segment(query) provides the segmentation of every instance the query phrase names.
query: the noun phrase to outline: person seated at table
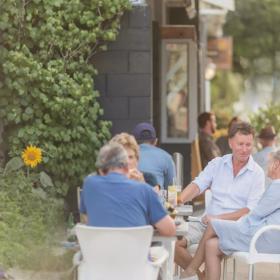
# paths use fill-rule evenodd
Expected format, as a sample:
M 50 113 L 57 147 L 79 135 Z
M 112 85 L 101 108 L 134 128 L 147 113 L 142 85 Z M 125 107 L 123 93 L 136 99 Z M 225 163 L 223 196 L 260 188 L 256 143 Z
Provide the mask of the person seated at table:
M 118 143 L 122 145 L 125 149 L 128 155 L 128 164 L 129 170 L 128 177 L 131 179 L 136 179 L 134 180 L 145 182 L 152 186 L 153 186 L 156 191 L 159 191 L 160 187 L 154 174 L 149 172 L 141 172 L 138 170 L 139 154 L 139 147 L 134 136 L 127 133 L 119 133 L 121 134 L 116 134 L 110 141 L 110 143 Z
M 128 156 L 123 146 L 117 143 L 109 143 L 101 148 L 98 154 L 96 165 L 101 175 L 90 175 L 85 178 L 83 185 L 83 190 L 81 195 L 80 212 L 86 216 L 87 224 L 91 226 L 104 227 L 130 227 L 141 226 L 151 224 L 158 230 L 160 235 L 167 236 L 174 236 L 176 231 L 174 222 L 169 216 L 163 207 L 157 195 L 150 186 L 145 183 L 127 178 L 129 170 L 128 165 Z
M 167 190 L 168 186 L 173 184 L 173 181 L 176 176 L 175 167 L 174 162 L 170 154 L 158 147 L 157 148 L 158 140 L 155 129 L 151 123 L 142 122 L 137 124 L 134 128 L 132 132 L 135 138 L 139 145 L 140 149 L 139 170 L 143 172 L 147 172 L 151 173 L 155 175 L 159 184 L 161 188 Z
M 250 242 L 255 233 L 264 226 L 269 225 L 280 225 L 280 150 L 271 153 L 268 164 L 267 175 L 273 180 L 254 209 L 237 221 L 224 220 L 218 219 L 212 219 L 209 224 L 205 232 L 197 252 L 201 264 L 205 259 L 206 267 L 206 280 L 219 280 L 221 275 L 221 261 L 224 256 L 230 255 L 234 252 L 239 251 L 248 252 L 249 250 Z M 273 231 L 268 231 L 260 236 L 256 244 L 256 250 L 261 253 L 280 254 L 280 237 L 279 232 Z
M 212 218 L 217 218 L 231 220 L 237 220 L 242 216 L 246 214 L 256 206 L 264 191 L 264 172 L 260 167 L 253 159 L 251 155 L 253 144 L 254 131 L 250 124 L 244 122 L 240 122 L 233 125 L 229 131 L 229 144 L 232 150 L 232 154 L 229 154 L 222 157 L 218 157 L 209 162 L 203 171 L 184 189 L 179 198 L 182 202 L 189 201 L 209 187 L 212 193 L 212 198 L 206 210 L 206 215 L 202 217 L 202 222 L 190 222 L 188 233 L 182 240 L 176 242 L 175 255 L 175 262 L 185 269 L 182 275 L 185 277 L 194 275 L 198 272 L 200 264 L 197 254 L 192 257 L 186 249 L 190 245 L 199 243 L 208 224 Z

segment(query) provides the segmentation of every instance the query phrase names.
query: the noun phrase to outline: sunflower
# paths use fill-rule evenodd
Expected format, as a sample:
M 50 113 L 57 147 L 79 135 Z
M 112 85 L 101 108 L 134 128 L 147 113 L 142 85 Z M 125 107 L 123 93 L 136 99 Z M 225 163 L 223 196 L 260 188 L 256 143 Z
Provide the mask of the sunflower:
M 41 149 L 35 146 L 29 145 L 22 153 L 22 158 L 26 166 L 30 166 L 32 168 L 36 167 L 42 160 L 42 153 Z

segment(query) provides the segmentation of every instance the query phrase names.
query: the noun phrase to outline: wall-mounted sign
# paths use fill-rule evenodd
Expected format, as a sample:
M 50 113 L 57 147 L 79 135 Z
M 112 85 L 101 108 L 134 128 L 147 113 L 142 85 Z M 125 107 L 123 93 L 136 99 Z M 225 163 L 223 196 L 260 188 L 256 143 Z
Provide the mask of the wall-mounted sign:
M 143 6 L 146 5 L 146 0 L 131 0 L 129 1 L 133 4 L 131 5 L 139 5 Z
M 232 67 L 232 61 L 233 45 L 232 38 L 230 37 L 225 37 L 221 38 L 213 39 L 208 40 L 208 43 L 207 50 L 208 48 L 207 55 L 210 59 L 211 58 L 212 62 L 216 65 L 217 69 L 230 70 Z

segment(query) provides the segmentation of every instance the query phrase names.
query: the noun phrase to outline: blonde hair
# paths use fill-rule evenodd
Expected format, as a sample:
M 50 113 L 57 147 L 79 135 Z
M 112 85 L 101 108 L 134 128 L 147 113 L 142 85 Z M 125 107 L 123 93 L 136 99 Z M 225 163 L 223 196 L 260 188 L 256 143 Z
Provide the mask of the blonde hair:
M 139 159 L 139 147 L 136 140 L 134 136 L 127 133 L 119 133 L 121 134 L 116 134 L 110 141 L 110 143 L 117 143 L 121 145 L 125 148 L 127 148 L 133 150 L 138 161 Z

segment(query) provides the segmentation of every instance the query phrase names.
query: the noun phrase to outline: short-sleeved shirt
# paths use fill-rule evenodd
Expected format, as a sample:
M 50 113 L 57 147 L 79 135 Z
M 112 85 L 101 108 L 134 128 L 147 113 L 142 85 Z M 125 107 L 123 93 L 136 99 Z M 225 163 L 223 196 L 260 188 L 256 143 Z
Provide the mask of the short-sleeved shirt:
M 267 147 L 266 147 L 261 150 L 253 155 L 254 160 L 262 167 L 265 172 L 267 171 L 267 168 L 269 156 L 270 153 L 275 151 L 275 148 L 271 146 Z
M 256 206 L 264 191 L 264 182 L 265 178 L 263 170 L 259 166 L 253 159 L 251 155 L 247 163 L 239 172 L 235 177 L 233 173 L 232 154 L 229 154 L 222 157 L 218 157 L 209 162 L 203 171 L 193 181 L 199 188 L 201 192 L 210 187 L 212 192 L 212 198 L 208 208 L 207 206 L 207 214 L 216 215 L 233 212 L 246 207 L 251 210 Z
M 202 167 L 204 168 L 207 164 L 210 161 L 216 157 L 221 156 L 221 153 L 219 148 L 214 141 L 212 137 L 208 134 L 202 131 L 200 131 L 199 134 L 199 144 L 200 152 Z
M 147 225 L 149 224 L 154 225 L 167 215 L 166 211 L 163 207 L 157 195 L 149 185 L 129 179 L 123 174 L 112 172 L 105 176 L 89 176 L 85 178 L 81 195 L 80 212 L 88 215 L 88 225 L 104 227 L 130 227 Z
M 268 162 L 269 158 L 269 154 L 275 151 L 276 149 L 275 147 L 271 146 L 267 147 L 266 147 L 260 151 L 254 154 L 253 157 L 254 159 L 264 171 L 266 176 L 265 179 L 265 187 L 267 187 L 270 185 L 271 181 L 271 180 L 267 175 Z
M 160 148 L 154 146 L 149 144 L 140 144 L 140 157 L 138 167 L 141 172 L 147 172 L 152 173 L 156 176 L 158 184 L 162 187 L 161 188 L 167 189 L 167 187 L 173 183 L 173 179 L 176 176 L 175 171 L 175 166 L 172 158 L 170 154 Z
M 280 225 L 280 180 L 279 179 L 272 181 L 271 185 L 266 190 L 255 209 L 237 221 L 228 221 L 215 219 L 211 221 L 213 227 L 219 238 L 219 247 L 227 255 L 235 251 L 249 251 L 249 247 L 251 239 L 258 229 L 266 225 Z M 257 241 L 256 246 L 258 252 L 267 253 L 280 253 L 280 236 L 278 231 L 267 231 L 261 235 Z

